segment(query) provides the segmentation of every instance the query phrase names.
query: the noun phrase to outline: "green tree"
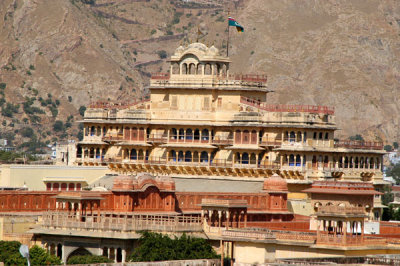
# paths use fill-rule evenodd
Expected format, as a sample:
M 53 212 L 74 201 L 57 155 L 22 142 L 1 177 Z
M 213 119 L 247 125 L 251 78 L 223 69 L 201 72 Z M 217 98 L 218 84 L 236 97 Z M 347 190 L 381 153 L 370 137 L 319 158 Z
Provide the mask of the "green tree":
M 384 148 L 385 151 L 389 152 L 393 150 L 393 149 L 391 145 L 385 145 Z
M 85 110 L 86 112 L 86 107 L 84 106 L 80 106 L 79 111 L 80 115 L 83 116 L 84 116 Z
M 399 146 L 398 142 L 393 142 L 393 147 L 394 149 L 398 149 L 399 147 Z
M 90 255 L 75 255 L 77 256 L 72 256 L 68 259 L 67 264 L 86 264 L 105 263 L 109 263 L 113 262 L 112 260 L 107 258 L 107 257 L 102 256 Z
M 29 249 L 31 265 L 39 265 L 37 266 L 44 265 L 60 265 L 61 261 L 57 256 L 49 254 L 45 249 L 39 247 L 39 246 L 36 245 Z
M 161 51 L 157 51 L 157 53 L 160 59 L 164 59 L 167 58 L 167 52 L 164 50 L 159 50 Z
M 142 232 L 142 236 L 139 240 L 139 245 L 129 257 L 129 261 L 154 261 L 173 260 L 196 259 L 204 259 L 217 258 L 218 256 L 208 242 L 204 239 L 192 237 L 189 237 L 184 234 L 180 237 L 176 237 L 172 239 L 167 235 L 160 234 L 158 233 Z
M 17 241 L 0 241 L 0 261 L 4 262 L 5 265 L 26 265 L 26 259 L 21 256 L 19 252 L 19 249 L 21 245 L 21 243 Z
M 359 134 L 355 134 L 357 135 L 351 136 L 349 138 L 350 140 L 355 141 L 364 141 L 363 137 Z
M 6 87 L 6 83 L 0 83 L 0 90 L 4 90 Z
M 35 131 L 31 128 L 29 127 L 25 127 L 20 130 L 20 134 L 24 137 L 31 137 L 35 135 L 34 132 Z
M 56 132 L 60 132 L 64 130 L 64 125 L 62 121 L 58 120 L 53 124 L 53 130 Z

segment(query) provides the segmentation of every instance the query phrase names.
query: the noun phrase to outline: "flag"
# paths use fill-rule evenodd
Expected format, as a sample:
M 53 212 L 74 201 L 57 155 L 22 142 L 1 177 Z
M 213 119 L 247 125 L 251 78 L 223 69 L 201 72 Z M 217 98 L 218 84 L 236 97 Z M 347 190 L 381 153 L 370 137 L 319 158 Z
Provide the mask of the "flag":
M 231 26 L 235 26 L 238 32 L 244 32 L 244 29 L 234 18 L 230 17 L 228 19 L 228 25 Z

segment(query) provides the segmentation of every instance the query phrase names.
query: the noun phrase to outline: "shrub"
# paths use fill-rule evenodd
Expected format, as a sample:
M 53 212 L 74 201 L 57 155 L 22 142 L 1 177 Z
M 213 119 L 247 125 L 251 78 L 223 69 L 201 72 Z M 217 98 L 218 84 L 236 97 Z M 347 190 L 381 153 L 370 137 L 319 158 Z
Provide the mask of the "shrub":
M 57 256 L 49 254 L 46 250 L 36 245 L 34 245 L 29 251 L 31 264 L 34 265 L 60 265 L 61 261 Z
M 84 106 L 80 106 L 79 110 L 79 114 L 82 116 L 84 116 L 85 110 L 86 112 L 86 107 Z
M 75 255 L 77 256 L 72 256 L 68 259 L 67 264 L 85 264 L 104 263 L 109 263 L 113 262 L 112 260 L 107 258 L 107 257 L 102 256 L 90 255 Z
M 20 134 L 24 137 L 32 137 L 34 134 L 34 130 L 32 128 L 28 127 L 25 127 L 20 130 Z
M 218 258 L 218 256 L 215 252 L 210 244 L 204 239 L 193 237 L 189 237 L 184 234 L 180 237 L 176 237 L 172 239 L 167 235 L 157 233 L 145 232 L 141 232 L 142 236 L 139 240 L 139 245 L 129 257 L 129 261 L 154 261 L 173 260 L 196 259 L 205 259 Z
M 72 96 L 68 96 L 68 101 L 71 102 L 72 102 Z
M 164 59 L 167 58 L 167 52 L 164 50 L 159 50 L 161 51 L 157 51 L 157 53 L 160 59 Z
M 30 70 L 35 70 L 34 64 L 33 66 L 32 63 L 29 67 Z
M 60 132 L 64 130 L 64 125 L 62 121 L 58 120 L 53 124 L 53 130 L 56 132 Z
M 0 83 L 0 90 L 4 90 L 6 87 L 6 83 Z

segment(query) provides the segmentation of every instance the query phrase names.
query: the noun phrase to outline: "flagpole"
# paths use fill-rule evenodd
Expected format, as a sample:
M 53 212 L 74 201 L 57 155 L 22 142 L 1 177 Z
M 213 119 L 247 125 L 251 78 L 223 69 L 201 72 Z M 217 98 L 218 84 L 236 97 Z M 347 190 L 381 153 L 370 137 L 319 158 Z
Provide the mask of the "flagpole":
M 227 42 L 227 52 L 226 56 L 229 57 L 229 28 L 230 30 L 229 21 L 229 16 L 228 17 L 228 27 L 227 25 L 228 29 Z M 229 13 L 227 14 L 229 15 Z

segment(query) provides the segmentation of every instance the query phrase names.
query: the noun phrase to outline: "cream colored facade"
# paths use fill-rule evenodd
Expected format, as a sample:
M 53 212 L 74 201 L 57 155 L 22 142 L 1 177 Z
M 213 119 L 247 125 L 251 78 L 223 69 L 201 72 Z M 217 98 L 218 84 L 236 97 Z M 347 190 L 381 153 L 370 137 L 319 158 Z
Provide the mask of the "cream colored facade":
M 150 172 L 156 174 L 196 177 L 262 178 L 270 176 L 276 172 L 286 179 L 289 185 L 289 191 L 296 194 L 289 195 L 295 212 L 306 214 L 310 214 L 311 209 L 305 210 L 305 195 L 299 192 L 315 180 L 334 179 L 348 181 L 368 181 L 377 186 L 384 184 L 382 177 L 382 157 L 384 153 L 382 143 L 338 141 L 334 141 L 334 133 L 337 128 L 333 108 L 321 106 L 289 105 L 269 104 L 267 95 L 271 92 L 266 85 L 267 77 L 258 75 L 234 75 L 230 73 L 230 59 L 220 55 L 217 48 L 199 43 L 195 43 L 178 47 L 170 59 L 170 73 L 153 75 L 149 85 L 150 95 L 149 100 L 132 104 L 95 103 L 88 107 L 84 117 L 84 139 L 78 144 L 77 161 L 78 165 L 107 165 L 112 169 L 122 173 Z
M 101 166 L 67 166 L 45 165 L 0 165 L 0 187 L 26 187 L 30 190 L 47 190 L 45 183 L 66 183 L 73 182 L 71 183 L 81 182 L 82 186 L 91 184 L 104 175 L 111 172 L 107 167 Z

